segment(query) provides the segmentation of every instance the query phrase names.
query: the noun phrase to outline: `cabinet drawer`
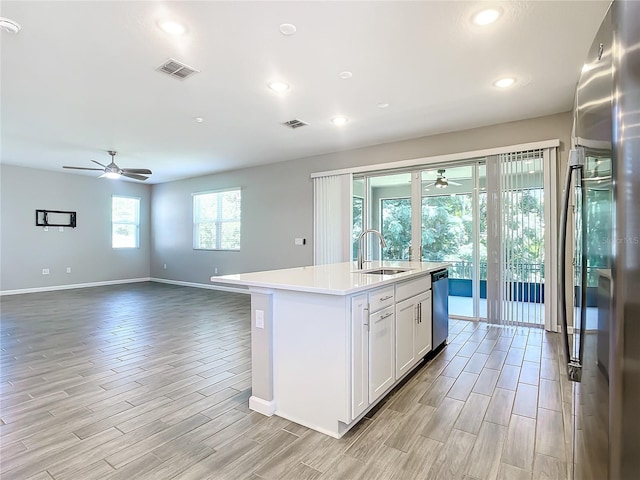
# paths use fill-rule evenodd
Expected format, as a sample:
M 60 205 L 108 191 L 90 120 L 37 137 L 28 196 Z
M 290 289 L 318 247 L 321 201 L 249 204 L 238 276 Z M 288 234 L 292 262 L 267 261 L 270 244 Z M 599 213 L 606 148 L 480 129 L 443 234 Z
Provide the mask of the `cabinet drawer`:
M 418 278 L 397 284 L 396 287 L 396 301 L 401 301 L 431 289 L 431 276 L 428 274 Z
M 390 284 L 390 286 L 373 291 L 369 293 L 370 313 L 378 312 L 377 311 L 392 305 L 395 303 L 394 290 L 394 286 Z
M 394 315 L 394 308 L 392 307 L 388 307 L 388 308 L 372 314 L 370 316 L 370 325 L 380 322 L 382 320 L 388 319 L 390 317 Z

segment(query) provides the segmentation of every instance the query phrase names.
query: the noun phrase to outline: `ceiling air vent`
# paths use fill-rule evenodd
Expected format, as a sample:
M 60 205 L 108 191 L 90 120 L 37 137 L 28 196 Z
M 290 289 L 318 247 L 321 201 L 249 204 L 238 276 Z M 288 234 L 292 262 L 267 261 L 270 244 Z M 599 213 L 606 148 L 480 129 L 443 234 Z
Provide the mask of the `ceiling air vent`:
M 300 127 L 307 126 L 308 124 L 301 120 L 297 119 L 293 119 L 282 124 L 293 129 L 299 128 Z
M 158 67 L 157 70 L 179 79 L 184 79 L 194 74 L 199 72 L 199 71 L 176 60 L 172 59 L 168 59 L 168 60 Z

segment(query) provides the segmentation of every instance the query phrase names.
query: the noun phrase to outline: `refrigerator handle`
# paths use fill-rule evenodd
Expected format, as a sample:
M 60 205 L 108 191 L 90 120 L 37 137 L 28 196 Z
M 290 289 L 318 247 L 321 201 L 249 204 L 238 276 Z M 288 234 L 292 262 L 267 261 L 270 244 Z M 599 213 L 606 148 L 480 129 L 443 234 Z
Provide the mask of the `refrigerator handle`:
M 568 217 L 571 183 L 573 171 L 578 169 L 582 169 L 584 164 L 584 150 L 580 148 L 570 150 L 569 157 L 569 162 L 565 178 L 563 201 L 560 221 L 558 266 L 560 275 L 558 288 L 560 324 L 563 330 L 563 343 L 568 376 L 571 381 L 579 382 L 581 378 L 581 366 L 579 360 L 572 358 L 569 342 L 567 311 L 566 289 L 567 285 L 566 264 L 566 250 Z

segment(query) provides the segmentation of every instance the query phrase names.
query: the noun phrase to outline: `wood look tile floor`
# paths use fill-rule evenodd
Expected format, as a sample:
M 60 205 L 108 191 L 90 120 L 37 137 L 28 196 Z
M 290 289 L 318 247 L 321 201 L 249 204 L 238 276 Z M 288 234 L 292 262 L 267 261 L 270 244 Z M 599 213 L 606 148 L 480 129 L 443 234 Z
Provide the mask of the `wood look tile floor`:
M 286 480 L 417 479 L 566 479 L 570 445 L 570 390 L 559 374 L 558 336 L 537 329 L 494 327 L 481 323 L 451 320 L 448 346 L 419 370 L 339 441 L 278 417 L 265 417 L 248 409 L 251 379 L 249 296 L 153 283 L 143 283 L 1 297 L 1 346 L 0 475 L 3 480 L 222 479 Z

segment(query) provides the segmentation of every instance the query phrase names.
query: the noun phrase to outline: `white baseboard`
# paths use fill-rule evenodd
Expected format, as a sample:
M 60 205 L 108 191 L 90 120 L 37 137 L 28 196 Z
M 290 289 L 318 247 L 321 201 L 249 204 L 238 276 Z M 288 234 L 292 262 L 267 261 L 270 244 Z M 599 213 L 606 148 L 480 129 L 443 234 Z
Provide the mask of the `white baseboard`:
M 51 286 L 20 289 L 0 291 L 0 296 L 45 292 L 61 290 L 84 288 L 121 284 L 145 282 L 153 280 L 149 277 L 139 278 L 116 280 L 84 283 L 80 284 L 72 284 Z
M 249 409 L 253 410 L 266 416 L 272 416 L 275 412 L 275 403 L 272 399 L 270 402 L 255 396 L 251 396 L 249 399 Z
M 221 286 L 223 285 L 205 284 L 173 280 L 151 277 L 149 281 L 155 282 L 190 287 L 208 289 L 224 291 L 235 293 L 250 294 L 251 292 L 247 288 L 237 287 Z

